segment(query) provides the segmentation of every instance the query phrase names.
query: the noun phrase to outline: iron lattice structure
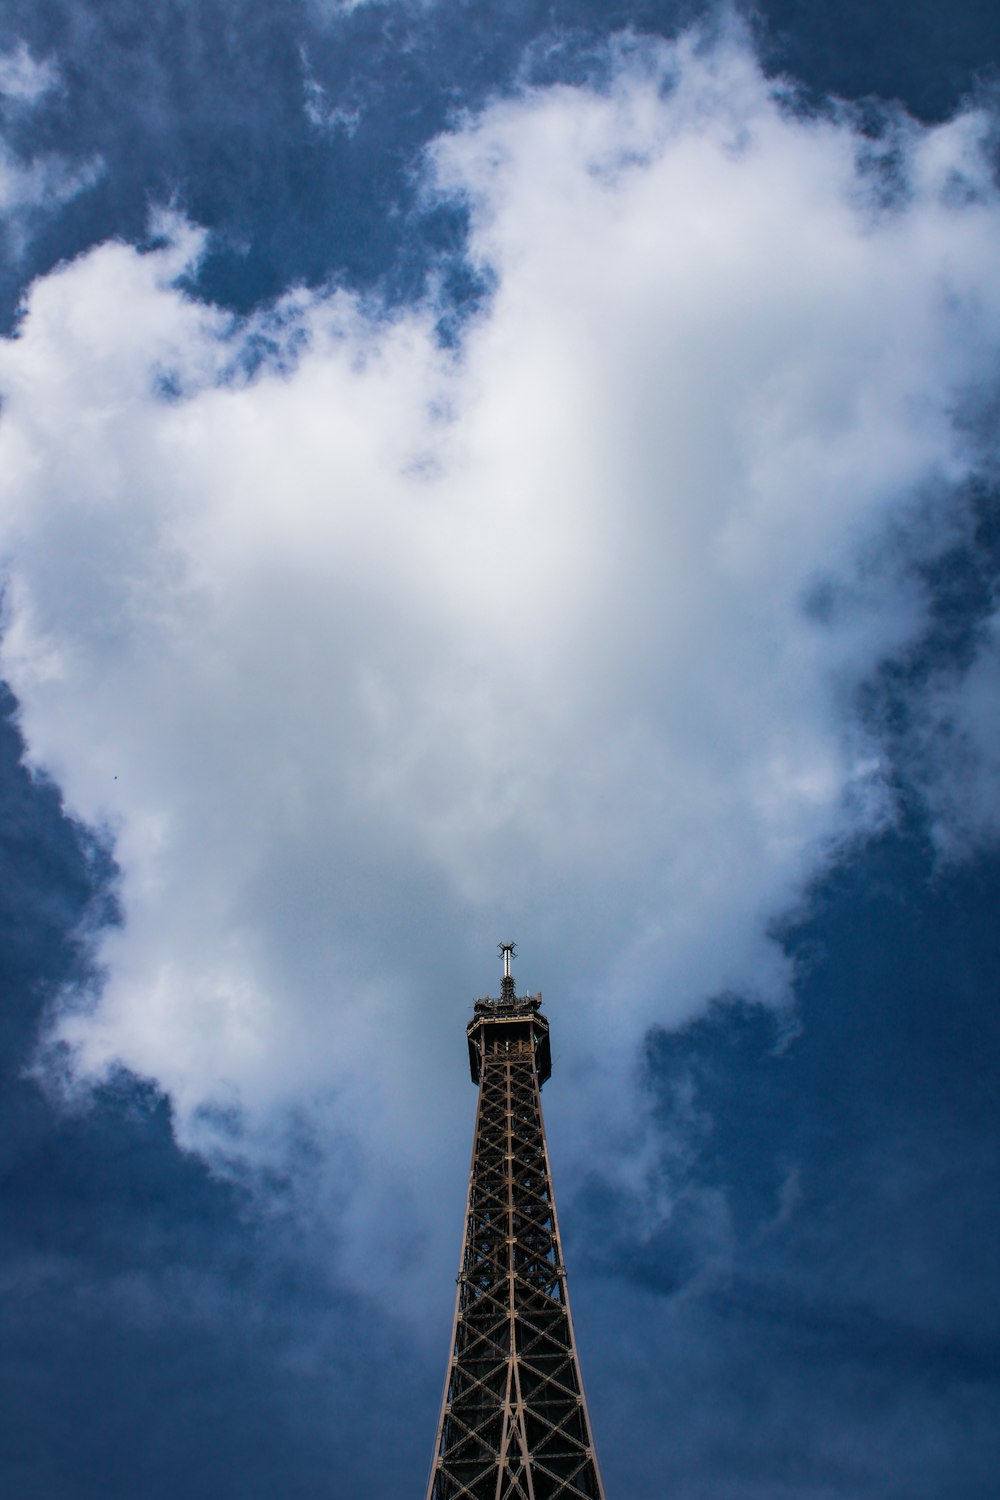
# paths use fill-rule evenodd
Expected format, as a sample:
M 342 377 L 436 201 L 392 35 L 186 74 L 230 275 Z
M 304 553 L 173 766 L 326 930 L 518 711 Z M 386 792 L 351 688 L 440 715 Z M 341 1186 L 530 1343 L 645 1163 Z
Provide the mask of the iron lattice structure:
M 500 1000 L 477 1000 L 467 1031 L 472 1078 L 480 1087 L 451 1354 L 427 1500 L 605 1500 L 577 1358 L 539 1092 L 551 1071 L 548 1023 L 541 1013 L 541 997 L 517 998 L 509 969 L 514 944 L 501 945 L 505 970 Z

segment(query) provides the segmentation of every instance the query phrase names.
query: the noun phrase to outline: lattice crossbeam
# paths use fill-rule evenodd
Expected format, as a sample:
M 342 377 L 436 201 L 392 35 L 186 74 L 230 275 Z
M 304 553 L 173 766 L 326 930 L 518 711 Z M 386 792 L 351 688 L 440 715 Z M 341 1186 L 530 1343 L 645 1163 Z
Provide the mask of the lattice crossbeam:
M 576 1352 L 541 1109 L 539 1053 L 542 1043 L 547 1066 L 547 1026 L 534 1001 L 511 1001 L 510 993 L 502 1003 L 479 1002 L 470 1028 L 470 1054 L 480 1090 L 451 1356 L 427 1500 L 604 1500 Z

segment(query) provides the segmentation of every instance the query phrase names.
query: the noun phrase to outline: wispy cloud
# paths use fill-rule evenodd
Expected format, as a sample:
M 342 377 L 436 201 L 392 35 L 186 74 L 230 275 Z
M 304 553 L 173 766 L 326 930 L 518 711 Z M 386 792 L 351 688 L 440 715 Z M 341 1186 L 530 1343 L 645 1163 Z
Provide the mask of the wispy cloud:
M 333 104 L 326 90 L 317 78 L 311 66 L 305 47 L 301 47 L 299 52 L 303 77 L 304 111 L 309 122 L 318 129 L 342 132 L 349 137 L 354 135 L 361 120 L 362 110 L 358 102 Z
M 103 173 L 103 164 L 96 156 L 83 162 L 70 160 L 60 153 L 47 152 L 23 158 L 0 134 L 0 224 L 8 253 L 16 259 L 21 256 L 40 219 L 63 205 L 94 184 Z M 50 60 L 36 60 L 23 42 L 15 48 L 0 55 L 0 97 L 17 111 L 33 109 L 59 85 L 59 72 Z
M 31 234 L 39 216 L 58 208 L 92 186 L 103 174 L 103 165 L 98 159 L 82 164 L 71 163 L 59 155 L 49 154 L 22 163 L 6 151 L 0 142 L 0 212 L 10 245 L 16 254 L 20 253 Z
M 31 105 L 58 86 L 59 77 L 58 70 L 50 59 L 36 59 L 23 41 L 7 52 L 0 53 L 0 93 L 7 99 Z

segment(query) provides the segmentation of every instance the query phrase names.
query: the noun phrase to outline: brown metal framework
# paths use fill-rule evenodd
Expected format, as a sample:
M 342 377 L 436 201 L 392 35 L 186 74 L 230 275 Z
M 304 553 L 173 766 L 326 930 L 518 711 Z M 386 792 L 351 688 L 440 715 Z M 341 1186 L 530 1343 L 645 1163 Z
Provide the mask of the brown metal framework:
M 540 1088 L 551 1071 L 547 1020 L 540 1013 L 541 998 L 516 998 L 507 951 L 501 1000 L 478 1000 L 468 1030 L 470 1062 L 479 1097 L 451 1355 L 427 1500 L 604 1500 L 576 1351 L 541 1108 Z

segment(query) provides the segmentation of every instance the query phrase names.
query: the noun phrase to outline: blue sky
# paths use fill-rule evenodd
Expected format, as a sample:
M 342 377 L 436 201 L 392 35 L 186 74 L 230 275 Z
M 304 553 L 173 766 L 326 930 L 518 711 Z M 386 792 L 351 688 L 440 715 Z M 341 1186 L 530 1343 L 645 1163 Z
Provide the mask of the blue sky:
M 474 1100 L 461 1061 L 469 1002 L 495 985 L 495 941 L 518 937 L 520 983 L 544 991 L 556 1049 L 546 1105 L 583 1364 L 609 1496 L 987 1497 L 996 1487 L 1000 1339 L 995 1281 L 1000 639 L 996 421 L 1000 351 L 995 20 L 985 7 L 775 5 L 750 15 L 657 4 L 256 3 L 9 4 L 0 31 L 0 551 L 4 572 L 2 1070 L 3 1486 L 13 1497 L 386 1496 L 424 1484 L 440 1393 Z

